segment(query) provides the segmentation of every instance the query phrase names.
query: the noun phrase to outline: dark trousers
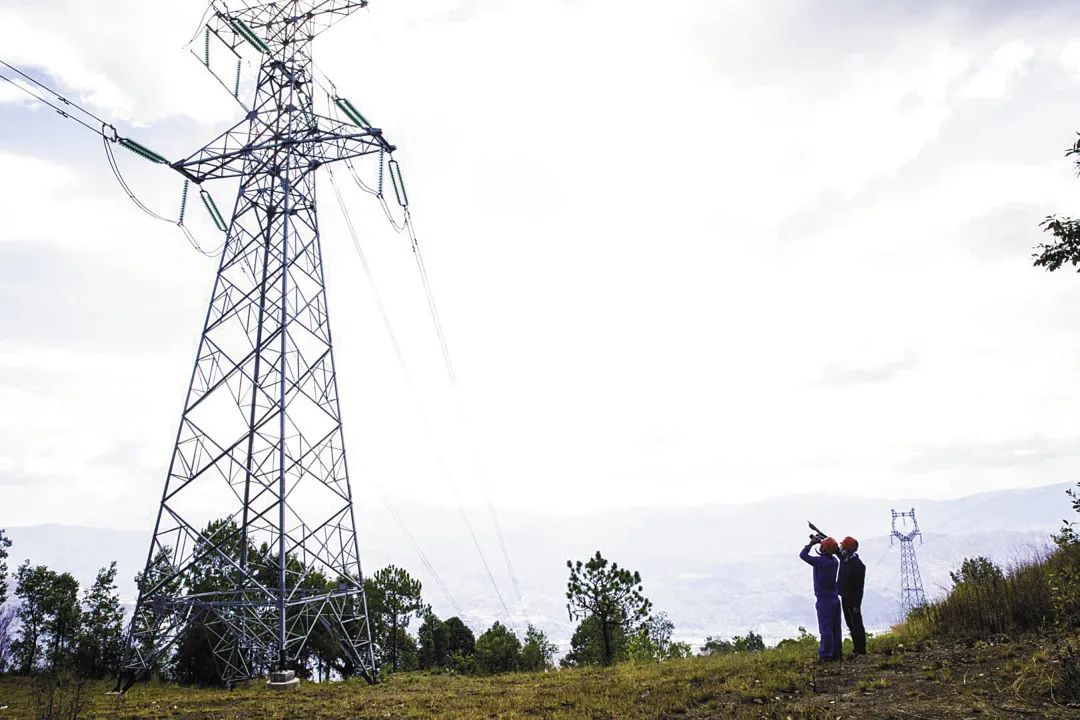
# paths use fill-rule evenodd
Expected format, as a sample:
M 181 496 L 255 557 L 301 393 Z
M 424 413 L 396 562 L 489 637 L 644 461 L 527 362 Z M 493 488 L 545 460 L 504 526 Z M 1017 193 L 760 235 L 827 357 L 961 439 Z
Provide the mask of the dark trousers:
M 852 639 L 854 654 L 866 654 L 866 634 L 860 604 L 841 598 L 844 619 Z
M 820 640 L 819 649 L 819 657 L 824 660 L 835 660 L 841 658 L 841 628 L 840 624 L 841 608 L 840 599 L 835 595 L 830 596 L 816 596 L 816 610 Z

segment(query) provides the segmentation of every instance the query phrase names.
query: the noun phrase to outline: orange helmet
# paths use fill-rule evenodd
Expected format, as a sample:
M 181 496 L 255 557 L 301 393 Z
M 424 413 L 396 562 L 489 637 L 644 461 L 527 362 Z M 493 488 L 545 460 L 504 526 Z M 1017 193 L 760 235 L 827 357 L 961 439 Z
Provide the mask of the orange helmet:
M 841 541 L 840 546 L 846 553 L 853 553 L 858 550 L 859 544 L 857 540 L 851 536 L 847 536 Z
M 836 554 L 839 550 L 839 546 L 836 540 L 831 537 L 826 537 L 821 541 L 820 546 L 822 554 L 829 555 Z

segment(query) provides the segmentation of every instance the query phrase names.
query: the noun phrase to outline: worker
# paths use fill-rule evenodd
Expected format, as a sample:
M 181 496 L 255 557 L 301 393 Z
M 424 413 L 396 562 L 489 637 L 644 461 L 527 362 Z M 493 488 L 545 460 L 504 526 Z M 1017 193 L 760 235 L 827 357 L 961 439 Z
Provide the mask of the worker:
M 866 634 L 861 611 L 865 580 L 865 566 L 858 554 L 859 543 L 855 538 L 848 536 L 841 541 L 840 548 L 839 590 L 843 616 L 852 639 L 854 655 L 864 655 L 866 651 Z
M 816 600 L 816 609 L 820 639 L 818 652 L 819 660 L 825 662 L 839 660 L 841 656 L 842 640 L 840 623 L 841 617 L 841 609 L 837 581 L 839 563 L 836 556 L 839 550 L 838 544 L 834 538 L 814 534 L 810 536 L 810 542 L 802 550 L 799 557 L 813 567 L 813 581 Z M 817 555 L 811 555 L 811 548 L 818 543 L 821 547 Z

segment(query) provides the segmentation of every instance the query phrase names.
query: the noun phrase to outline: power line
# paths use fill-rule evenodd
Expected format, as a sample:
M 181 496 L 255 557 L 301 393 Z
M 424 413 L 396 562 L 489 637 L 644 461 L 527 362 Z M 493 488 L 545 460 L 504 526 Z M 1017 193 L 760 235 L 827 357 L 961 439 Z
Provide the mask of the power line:
M 401 348 L 378 289 L 351 217 L 334 177 L 332 170 L 328 169 L 328 176 L 336 198 L 343 215 L 354 248 L 361 262 L 369 287 L 375 298 L 376 305 L 393 347 L 398 364 L 413 392 L 415 398 L 418 392 L 402 353 Z M 498 599 L 512 628 L 516 630 L 512 615 L 499 588 L 457 489 L 440 455 L 438 462 L 453 493 L 470 537 Z M 422 423 L 430 441 L 434 445 L 432 433 L 425 412 L 417 403 Z
M 424 289 L 429 309 L 436 332 L 451 385 L 455 392 L 459 420 L 469 437 L 465 413 L 461 404 L 460 389 L 443 328 L 413 225 L 407 204 L 403 209 L 405 226 L 408 232 L 412 248 Z M 508 572 L 518 600 L 527 621 L 529 621 L 528 612 L 516 573 L 513 567 L 499 518 L 483 473 L 479 469 L 479 464 L 474 454 L 473 459 L 474 471 L 480 484 Z
M 17 89 L 56 111 L 62 117 L 72 120 L 95 134 L 107 137 L 103 131 L 89 122 L 77 116 L 46 99 L 26 86 L 5 75 L 0 74 L 0 78 L 10 84 Z M 94 120 L 97 125 L 104 127 L 113 127 L 90 112 L 84 109 L 57 92 L 15 67 L 0 59 L 1 64 L 43 89 L 61 103 L 76 111 L 81 113 Z
M 209 252 L 203 249 L 190 231 L 185 225 L 183 216 L 187 193 L 187 183 L 185 183 L 180 215 L 179 220 L 175 221 L 156 213 L 143 203 L 135 194 L 123 176 L 118 165 L 109 139 L 103 134 L 103 143 L 109 166 L 115 178 L 123 191 L 128 197 L 139 209 L 152 218 L 177 226 L 185 235 L 189 243 L 195 250 L 207 257 L 215 257 L 223 251 L 225 245 L 225 241 L 215 250 Z
M 382 181 L 384 154 L 380 152 L 379 159 L 380 184 L 377 190 L 367 185 L 360 177 L 351 161 L 346 161 L 345 165 L 356 185 L 366 193 L 376 197 L 388 220 L 397 233 L 407 231 L 416 264 L 422 283 L 428 308 L 436 333 L 445 367 L 454 393 L 461 425 L 467 430 L 464 411 L 461 405 L 460 389 L 440 316 L 413 223 L 404 187 L 398 188 L 401 172 L 392 165 L 390 173 L 399 204 L 402 208 L 403 220 L 400 226 L 394 218 L 383 193 Z M 519 604 L 528 623 L 529 617 L 520 584 L 512 563 L 501 525 L 488 486 L 474 454 L 473 459 L 474 471 L 480 484 L 508 572 Z M 332 102 L 328 104 L 336 116 L 336 104 Z M 330 92 L 316 81 L 329 96 Z M 457 491 L 452 487 L 456 496 Z
M 16 67 L 0 59 L 0 64 L 12 71 L 50 95 L 69 109 L 65 109 L 52 102 L 28 87 L 5 75 L 0 74 L 0 78 L 22 92 L 54 110 L 60 115 L 75 122 L 102 138 L 108 165 L 116 180 L 125 194 L 142 212 L 155 219 L 167 222 L 180 228 L 191 246 L 200 253 L 208 257 L 219 255 L 225 244 L 211 253 L 204 250 L 183 222 L 182 211 L 180 219 L 176 221 L 156 213 L 138 198 L 123 176 L 111 145 L 119 140 L 115 127 L 92 112 L 84 108 L 52 88 Z M 83 118 L 76 116 L 73 111 L 92 119 L 98 126 L 96 127 Z
M 392 518 L 406 537 L 420 561 L 431 575 L 460 619 L 465 620 L 465 613 L 452 594 L 448 587 L 429 560 L 402 517 L 396 509 L 387 494 L 379 487 L 380 498 L 386 507 Z
M 428 306 L 442 354 L 443 360 L 452 386 L 457 390 L 458 384 L 457 379 L 442 323 L 434 298 L 430 282 L 422 256 L 408 207 L 406 205 L 403 210 L 405 218 L 405 227 L 407 228 L 415 260 L 423 286 Z

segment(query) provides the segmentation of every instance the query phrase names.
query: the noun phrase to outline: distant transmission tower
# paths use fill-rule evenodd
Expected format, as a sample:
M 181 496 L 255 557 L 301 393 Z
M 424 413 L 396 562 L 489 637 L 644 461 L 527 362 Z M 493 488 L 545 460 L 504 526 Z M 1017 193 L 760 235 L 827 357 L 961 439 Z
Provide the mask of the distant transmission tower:
M 315 171 L 326 164 L 376 154 L 381 161 L 395 149 L 346 99 L 332 98 L 349 122 L 316 114 L 311 41 L 336 21 L 367 5 L 367 0 L 289 0 L 249 3 L 212 4 L 205 30 L 207 68 L 212 38 L 236 64 L 236 84 L 227 88 L 248 111 L 243 120 L 188 158 L 167 164 L 201 189 L 206 181 L 232 178 L 240 183 L 231 219 L 227 222 L 204 189 L 199 195 L 219 227 L 227 233 L 130 628 L 124 663 L 126 690 L 138 674 L 156 666 L 170 648 L 194 626 L 211 645 L 223 681 L 231 682 L 301 665 L 313 642 L 336 649 L 345 671 L 375 681 L 375 667 L 345 451 L 316 211 Z M 250 106 L 240 98 L 241 52 L 258 51 L 258 76 Z M 142 146 L 128 148 L 162 164 L 168 161 Z M 388 166 L 397 191 L 400 178 L 394 160 Z M 225 518 L 202 530 L 206 518 Z
M 913 540 L 918 537 L 921 545 L 922 537 L 913 507 L 909 512 L 899 512 L 892 510 L 892 526 L 890 540 L 891 545 L 894 538 L 899 541 L 901 553 L 901 577 L 900 604 L 901 616 L 906 617 L 911 610 L 925 604 L 925 597 Z M 896 527 L 898 518 L 904 527 L 903 531 Z M 911 527 L 907 528 L 907 519 L 910 519 Z

